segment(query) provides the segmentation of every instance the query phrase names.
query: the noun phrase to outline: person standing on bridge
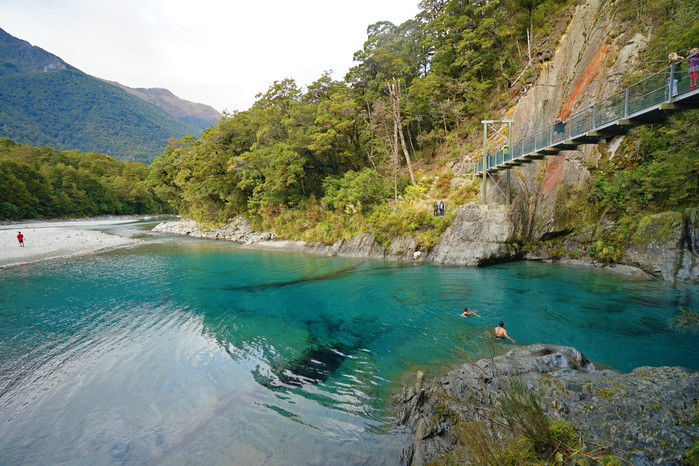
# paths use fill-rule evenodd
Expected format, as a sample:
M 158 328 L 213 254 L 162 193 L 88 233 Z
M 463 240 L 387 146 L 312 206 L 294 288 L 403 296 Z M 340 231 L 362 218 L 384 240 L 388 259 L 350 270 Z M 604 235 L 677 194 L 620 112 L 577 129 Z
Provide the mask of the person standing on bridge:
M 698 85 L 699 75 L 699 48 L 692 48 L 689 53 L 689 67 L 690 85 L 689 90 L 695 89 Z
M 502 147 L 503 161 L 507 161 L 510 160 L 510 150 L 507 144 Z
M 677 72 L 679 68 L 677 65 L 681 63 L 685 58 L 674 52 L 668 55 L 668 61 L 670 65 L 667 78 L 668 86 L 668 97 L 678 95 L 678 91 L 677 87 L 678 81 Z

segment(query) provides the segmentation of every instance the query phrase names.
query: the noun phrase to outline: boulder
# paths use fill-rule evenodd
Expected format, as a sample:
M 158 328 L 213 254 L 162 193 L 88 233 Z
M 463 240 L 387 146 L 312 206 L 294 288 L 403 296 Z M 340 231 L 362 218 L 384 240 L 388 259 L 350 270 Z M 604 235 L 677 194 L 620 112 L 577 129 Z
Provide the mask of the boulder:
M 685 222 L 682 214 L 678 212 L 665 212 L 644 217 L 640 220 L 628 243 L 625 247 L 622 262 L 635 265 L 652 275 L 667 280 L 674 281 L 678 271 L 682 265 L 685 239 Z
M 516 240 L 516 227 L 515 222 L 510 221 L 509 215 L 513 209 L 509 206 L 494 205 L 483 208 L 475 203 L 459 207 L 455 220 L 445 232 L 428 256 L 428 260 L 438 263 L 473 266 L 512 260 L 518 255 L 518 246 Z
M 361 258 L 365 257 L 383 259 L 385 255 L 385 248 L 378 243 L 373 235 L 366 233 L 357 235 L 348 240 L 340 240 L 333 245 L 333 250 L 336 251 L 336 256 L 349 257 L 356 257 Z

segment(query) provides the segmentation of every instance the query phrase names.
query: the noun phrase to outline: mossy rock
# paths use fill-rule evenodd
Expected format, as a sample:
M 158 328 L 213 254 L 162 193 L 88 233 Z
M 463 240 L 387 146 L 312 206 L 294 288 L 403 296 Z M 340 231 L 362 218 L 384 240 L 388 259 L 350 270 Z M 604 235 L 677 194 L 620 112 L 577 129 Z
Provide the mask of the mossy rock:
M 677 233 L 682 231 L 684 224 L 684 219 L 682 213 L 678 212 L 664 212 L 659 214 L 649 215 L 641 218 L 635 231 L 630 238 L 633 243 L 642 244 L 648 244 L 652 242 L 667 242 L 676 241 Z

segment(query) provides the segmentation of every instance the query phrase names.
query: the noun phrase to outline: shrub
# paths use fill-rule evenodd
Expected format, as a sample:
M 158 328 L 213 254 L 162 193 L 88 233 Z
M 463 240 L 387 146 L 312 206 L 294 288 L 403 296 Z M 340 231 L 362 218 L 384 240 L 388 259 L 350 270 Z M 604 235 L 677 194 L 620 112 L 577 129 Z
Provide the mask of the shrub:
M 383 181 L 375 171 L 366 167 L 361 172 L 350 171 L 341 177 L 328 177 L 323 182 L 323 187 L 325 194 L 323 200 L 331 210 L 340 208 L 349 213 L 362 212 L 366 210 L 369 206 L 378 202 L 386 197 L 387 191 Z

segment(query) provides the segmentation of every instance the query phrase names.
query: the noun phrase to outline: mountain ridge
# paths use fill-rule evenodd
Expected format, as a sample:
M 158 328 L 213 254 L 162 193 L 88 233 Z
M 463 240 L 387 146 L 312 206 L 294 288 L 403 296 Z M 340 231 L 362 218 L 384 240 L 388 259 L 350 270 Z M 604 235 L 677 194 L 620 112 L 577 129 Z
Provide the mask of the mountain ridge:
M 75 150 L 108 154 L 120 160 L 129 160 L 149 163 L 163 152 L 170 140 L 192 135 L 199 137 L 201 131 L 217 121 L 221 115 L 209 106 L 180 99 L 166 89 L 132 89 L 113 82 L 88 75 L 55 55 L 24 40 L 15 37 L 0 28 L 0 135 L 31 146 L 50 146 L 60 150 Z
M 161 108 L 171 115 L 180 120 L 198 127 L 203 130 L 216 123 L 222 116 L 219 112 L 212 107 L 202 103 L 193 102 L 179 97 L 166 88 L 133 88 L 111 80 L 101 79 L 124 90 L 128 93 L 157 106 Z

